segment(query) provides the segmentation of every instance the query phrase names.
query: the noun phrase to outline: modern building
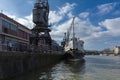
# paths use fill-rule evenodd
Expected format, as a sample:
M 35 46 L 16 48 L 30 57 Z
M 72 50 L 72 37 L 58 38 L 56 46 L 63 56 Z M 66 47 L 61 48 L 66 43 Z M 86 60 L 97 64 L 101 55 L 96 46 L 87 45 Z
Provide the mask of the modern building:
M 120 54 L 120 46 L 115 46 L 114 51 L 114 55 L 116 55 Z
M 19 23 L 6 15 L 2 13 L 0 13 L 0 51 L 23 51 L 27 50 L 27 48 L 29 44 L 29 38 L 31 34 L 31 30 L 29 29 L 25 26 Z

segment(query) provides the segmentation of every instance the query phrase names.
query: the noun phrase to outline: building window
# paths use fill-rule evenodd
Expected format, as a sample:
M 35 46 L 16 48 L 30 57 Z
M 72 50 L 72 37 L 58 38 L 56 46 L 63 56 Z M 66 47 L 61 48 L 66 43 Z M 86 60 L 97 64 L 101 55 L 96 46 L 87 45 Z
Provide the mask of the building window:
M 9 33 L 9 23 L 4 20 L 2 20 L 3 32 L 8 33 Z
M 9 28 L 9 23 L 7 21 L 3 20 L 2 21 L 2 26 L 6 28 Z
M 2 22 L 3 32 L 9 34 L 17 36 L 18 29 L 17 26 L 4 20 L 2 20 Z
M 19 37 L 23 38 L 27 40 L 29 39 L 29 34 L 28 33 L 24 31 L 19 29 L 18 33 L 19 31 Z

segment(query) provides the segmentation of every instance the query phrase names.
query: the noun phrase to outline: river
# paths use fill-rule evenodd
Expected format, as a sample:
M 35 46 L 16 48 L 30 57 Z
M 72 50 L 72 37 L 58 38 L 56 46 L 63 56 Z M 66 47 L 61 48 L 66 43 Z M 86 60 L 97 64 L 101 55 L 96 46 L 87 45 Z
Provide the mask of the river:
M 32 73 L 28 75 L 24 76 L 20 78 L 17 78 L 17 80 L 120 80 L 120 56 L 85 56 L 84 59 L 85 59 L 85 63 L 82 63 L 78 61 L 74 62 L 73 61 L 69 62 L 65 61 L 61 61 L 60 63 L 53 65 L 52 66 L 42 70 L 43 71 L 39 71 L 35 73 Z

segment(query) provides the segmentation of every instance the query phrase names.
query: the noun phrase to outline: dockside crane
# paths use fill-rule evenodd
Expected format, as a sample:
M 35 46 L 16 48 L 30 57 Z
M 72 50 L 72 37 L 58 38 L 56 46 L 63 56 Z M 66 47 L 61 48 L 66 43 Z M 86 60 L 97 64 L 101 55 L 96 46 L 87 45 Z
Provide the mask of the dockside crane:
M 49 27 L 50 27 L 49 23 L 48 22 L 49 11 L 49 7 L 48 0 L 36 0 L 36 3 L 34 4 L 33 13 L 33 21 L 35 25 L 32 30 L 32 33 L 35 34 L 31 36 L 30 39 L 30 43 L 33 44 L 31 43 L 35 44 L 36 47 L 38 47 L 38 43 L 40 39 L 40 38 L 44 38 L 47 45 L 51 46 L 51 44 L 52 40 L 50 35 L 49 32 L 51 31 Z
M 71 30 L 73 30 L 73 35 L 72 35 L 74 39 L 75 35 L 74 28 L 74 23 L 75 17 L 73 17 L 71 24 L 67 31 L 68 32 L 64 34 L 63 42 L 61 42 L 61 44 L 63 47 L 68 44 L 70 38 Z

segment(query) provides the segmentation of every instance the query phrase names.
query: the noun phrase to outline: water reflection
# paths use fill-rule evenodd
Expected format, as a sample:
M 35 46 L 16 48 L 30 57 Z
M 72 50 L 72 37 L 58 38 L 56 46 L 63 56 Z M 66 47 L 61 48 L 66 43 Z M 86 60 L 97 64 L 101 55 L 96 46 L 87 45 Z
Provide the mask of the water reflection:
M 13 78 L 8 80 L 54 80 L 51 78 L 52 66 L 53 68 L 56 64 L 55 62 L 54 64 L 48 65 L 48 66 L 44 68 L 40 68 L 39 70 L 30 72 L 28 73 L 24 73 L 26 74 L 22 75 L 19 77 Z
M 34 72 L 31 73 L 20 78 L 14 79 L 17 80 L 120 80 L 120 57 L 116 57 L 104 56 L 86 56 L 85 59 L 86 61 L 83 63 L 82 63 L 79 61 L 61 61 L 60 63 L 52 65 L 48 65 L 50 66 L 47 68 L 40 69 L 40 71 Z
M 77 73 L 83 73 L 81 74 L 85 73 L 85 62 L 77 61 L 65 61 L 64 64 L 65 62 L 67 69 L 68 67 L 71 72 L 76 74 Z
M 62 61 L 62 62 L 56 65 L 50 70 L 47 72 L 42 73 L 42 75 L 38 78 L 41 80 L 78 80 L 76 79 L 80 77 L 76 77 L 79 76 L 83 77 L 79 74 L 82 74 L 82 76 L 85 72 L 85 63 L 81 63 L 81 61 L 74 61 L 76 62 L 71 61 L 67 62 L 69 61 Z

